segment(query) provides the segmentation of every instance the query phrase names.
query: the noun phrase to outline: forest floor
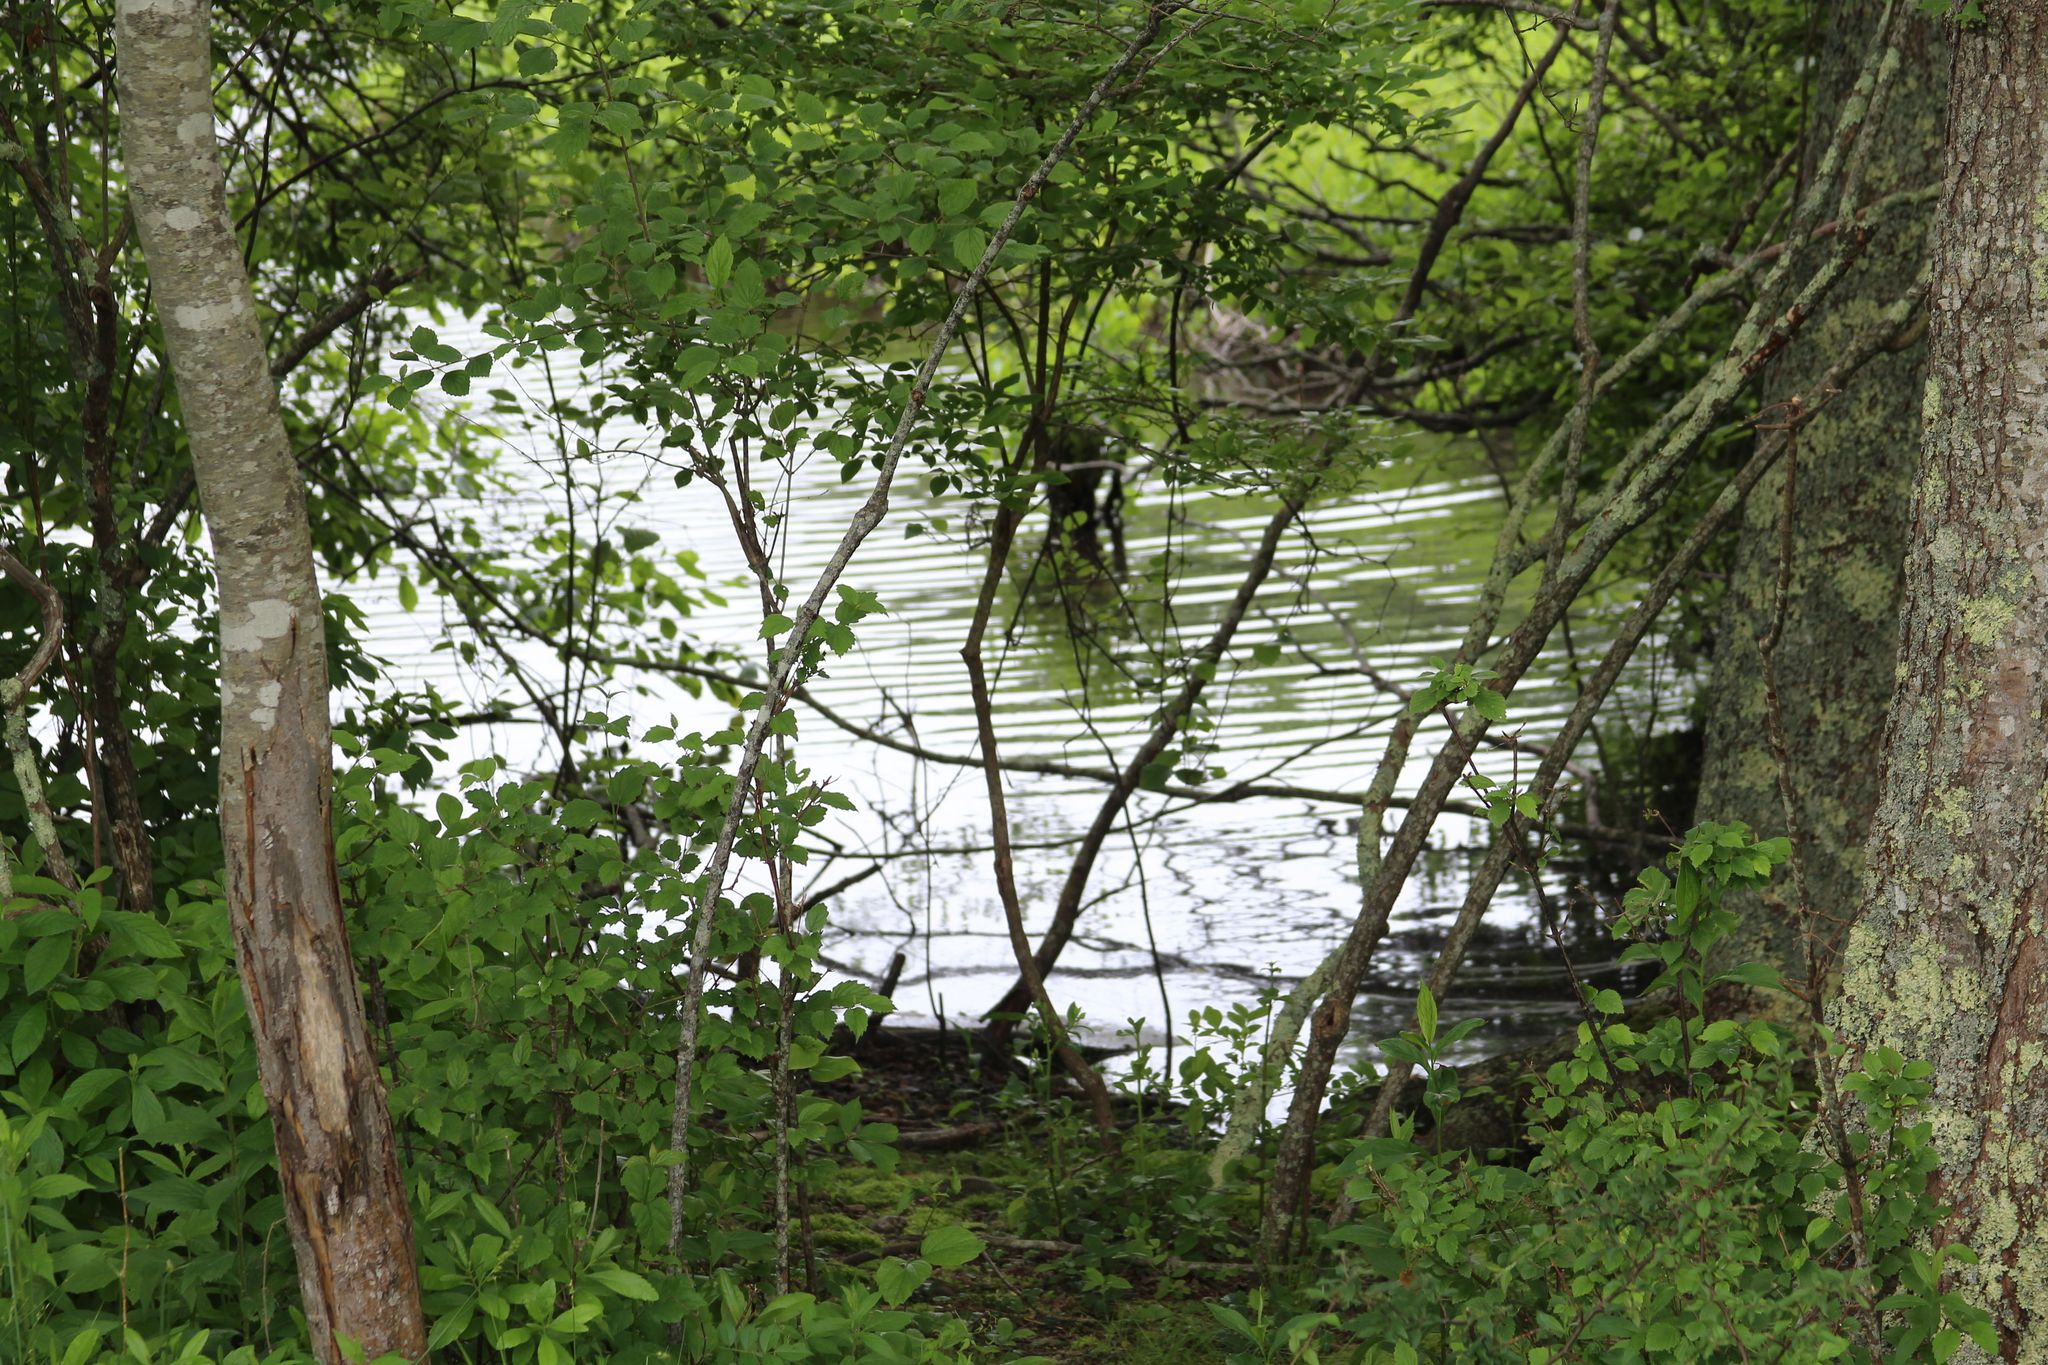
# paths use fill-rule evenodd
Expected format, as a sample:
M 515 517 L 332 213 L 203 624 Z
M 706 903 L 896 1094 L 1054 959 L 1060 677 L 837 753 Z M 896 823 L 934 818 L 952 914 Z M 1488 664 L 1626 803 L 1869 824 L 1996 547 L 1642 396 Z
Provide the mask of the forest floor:
M 1239 1184 L 1212 1192 L 1205 1172 L 1214 1136 L 1181 1109 L 1118 1097 L 1120 1152 L 1106 1159 L 1077 1088 L 1045 1064 L 985 1067 L 981 1039 L 964 1031 L 887 1026 L 845 1047 L 863 1070 L 820 1088 L 837 1101 L 859 1099 L 863 1119 L 897 1127 L 896 1169 L 847 1164 L 835 1169 L 807 1212 L 808 1271 L 799 1258 L 797 1281 L 831 1285 L 833 1267 L 866 1269 L 884 1257 L 915 1258 L 924 1235 L 946 1225 L 965 1225 L 987 1243 L 979 1258 L 927 1279 L 908 1305 L 953 1313 L 969 1322 L 976 1341 L 1005 1361 L 1038 1360 L 1067 1365 L 1214 1365 L 1261 1358 L 1209 1309 L 1225 1302 L 1253 1318 L 1259 1277 L 1244 1257 L 1260 1220 L 1259 1190 Z M 1576 1035 L 1566 1034 L 1459 1069 L 1463 1096 L 1439 1131 L 1422 1122 L 1417 1137 L 1453 1148 L 1505 1152 L 1518 1148 L 1533 1077 L 1572 1051 Z M 1723 984 L 1706 993 L 1707 1020 L 1749 1018 L 1782 1002 Z M 1634 1003 L 1623 1019 L 1637 1029 L 1650 1029 L 1672 1003 L 1660 997 Z M 1330 1133 L 1356 1125 L 1370 1089 L 1360 1089 L 1325 1122 Z M 1315 1199 L 1335 1194 L 1335 1178 L 1327 1170 L 1315 1177 Z M 1401 1107 L 1412 1114 L 1419 1095 L 1410 1094 Z
M 977 1342 L 1006 1360 L 1038 1358 L 1064 1365 L 1219 1365 L 1231 1355 L 1230 1339 L 1204 1305 L 1257 1283 L 1251 1265 L 1126 1256 L 1132 1189 L 1127 1178 L 1113 1195 L 1101 1185 L 1104 1163 L 1082 1105 L 982 1069 L 978 1041 L 964 1032 L 885 1027 L 852 1049 L 865 1074 L 823 1089 L 857 1085 L 866 1119 L 897 1125 L 899 1162 L 893 1173 L 870 1167 L 842 1167 L 810 1210 L 810 1245 L 815 1277 L 830 1281 L 829 1266 L 865 1266 L 885 1256 L 916 1257 L 922 1236 L 943 1225 L 966 1225 L 988 1244 L 977 1260 L 933 1275 L 910 1303 L 965 1317 Z M 1124 1167 L 1136 1158 L 1165 1184 L 1183 1187 L 1206 1155 L 1171 1113 L 1126 1113 Z

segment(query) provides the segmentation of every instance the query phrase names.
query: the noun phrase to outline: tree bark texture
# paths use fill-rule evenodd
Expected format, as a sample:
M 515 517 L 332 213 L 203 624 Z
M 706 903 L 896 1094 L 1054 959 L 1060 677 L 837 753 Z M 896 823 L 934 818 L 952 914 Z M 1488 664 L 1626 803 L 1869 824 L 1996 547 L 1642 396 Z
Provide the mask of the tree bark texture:
M 1993 1312 L 2004 1362 L 2048 1361 L 2048 864 L 2048 374 L 2048 0 L 1998 0 L 1957 31 L 1943 198 L 1936 220 L 1923 454 L 1912 505 L 1897 673 L 1860 913 L 1848 937 L 1832 1020 L 1854 1057 L 1882 1044 L 1934 1065 L 1927 1114 L 1940 1157 L 1939 1196 L 1953 1210 L 1937 1239 L 1975 1249 L 1982 1264 L 1958 1271 L 1963 1290 Z M 1966 1341 L 1960 1360 L 1984 1357 Z
M 1924 344 L 1871 360 L 1851 395 L 1830 404 L 1800 434 L 1790 578 L 1784 620 L 1772 650 L 1790 764 L 1800 858 L 1813 900 L 1823 957 L 1829 956 L 1858 903 L 1863 848 L 1874 809 L 1886 711 L 1894 686 L 1900 582 L 1919 436 L 1918 412 L 1927 359 Z M 1766 833 L 1789 833 L 1768 733 L 1767 690 L 1758 641 L 1772 631 L 1779 552 L 1779 524 L 1786 469 L 1780 464 L 1749 498 L 1716 640 L 1698 815 L 1717 820 L 1739 819 Z M 1903 62 L 1878 116 L 1863 198 L 1868 201 L 1940 180 L 1950 43 L 1938 22 L 1916 16 L 1903 25 Z M 1790 348 L 1771 379 L 1767 402 L 1816 401 L 1812 386 L 1844 344 L 1919 271 L 1926 248 L 1926 212 L 1916 210 L 1871 237 L 1865 254 L 1838 285 L 1805 346 Z M 1885 7 L 1881 0 L 1843 0 L 1830 8 L 1805 161 L 1808 173 L 1837 123 Z M 1719 966 L 1762 960 L 1800 983 L 1808 976 L 1801 915 L 1743 892 L 1736 931 L 1721 945 Z
M 122 136 L 133 207 L 186 427 L 218 576 L 222 699 L 221 773 L 225 897 L 263 1085 L 276 1132 L 281 1183 L 314 1350 L 327 1363 L 343 1359 L 337 1336 L 352 1337 L 371 1359 L 394 1350 L 416 1360 L 426 1353 L 411 1224 L 383 1086 L 370 1048 L 337 886 L 330 826 L 331 744 L 322 615 L 304 499 L 259 331 L 253 298 L 229 217 L 213 122 L 210 7 L 205 0 L 119 0 L 116 37 Z

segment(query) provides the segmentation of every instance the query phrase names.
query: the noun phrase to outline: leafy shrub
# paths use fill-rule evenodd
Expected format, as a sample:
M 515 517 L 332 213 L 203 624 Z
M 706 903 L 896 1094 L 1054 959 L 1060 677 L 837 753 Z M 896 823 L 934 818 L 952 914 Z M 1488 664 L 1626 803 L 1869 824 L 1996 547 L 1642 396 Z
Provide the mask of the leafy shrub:
M 716 992 L 683 1245 L 671 1259 L 665 1189 L 675 1007 L 689 884 L 671 870 L 686 860 L 693 768 L 620 764 L 603 785 L 612 803 L 642 802 L 676 834 L 667 847 L 637 852 L 620 840 L 607 804 L 477 769 L 428 818 L 383 791 L 414 759 L 380 749 L 342 778 L 338 846 L 414 1203 L 433 1342 L 444 1358 L 557 1364 L 574 1358 L 890 1362 L 970 1359 L 967 1325 L 912 1305 L 929 1278 L 980 1253 L 981 1239 L 963 1225 L 932 1226 L 915 1256 L 829 1274 L 817 1291 L 770 1296 L 772 1087 L 766 1071 L 782 1008 L 777 992 L 738 975 Z M 1630 1024 L 1614 991 L 1589 989 L 1576 1049 L 1536 1086 L 1522 1159 L 1432 1151 L 1407 1117 L 1385 1138 L 1344 1141 L 1335 1172 L 1357 1212 L 1322 1235 L 1319 1269 L 1212 1312 L 1237 1361 L 1482 1362 L 1946 1359 L 1987 1321 L 1939 1283 L 1963 1249 L 1921 1250 L 1940 1213 L 1928 1191 L 1927 1067 L 1881 1051 L 1839 1082 L 1861 1110 L 1844 1157 L 1818 1124 L 1813 1068 L 1840 1059 L 1775 1022 L 1707 1018 L 1706 953 L 1731 927 L 1723 892 L 1764 883 L 1788 849 L 1737 826 L 1701 825 L 1627 896 L 1620 924 L 1676 1009 L 1650 1025 Z M 307 1358 L 270 1137 L 220 902 L 194 883 L 153 918 L 114 909 L 95 879 L 78 893 L 23 875 L 0 928 L 0 1360 L 286 1362 Z M 1254 1073 L 1262 1010 L 1199 1020 L 1216 1041 L 1182 1066 L 1194 1103 L 1138 1122 L 1116 1161 L 1087 1158 L 1081 1116 L 1049 1090 L 1010 1096 L 1042 1118 L 1035 1177 L 1010 1209 L 1025 1230 L 1073 1241 L 1076 1287 L 1098 1308 L 1131 1291 L 1133 1268 L 1249 1254 L 1258 1200 L 1244 1184 L 1211 1189 L 1195 1139 Z M 857 1102 L 799 1093 L 792 1107 L 793 1178 L 817 1186 L 829 1170 L 893 1170 L 892 1128 L 866 1121 Z M 780 949 L 797 977 L 791 1064 L 817 1080 L 848 1074 L 829 1039 L 883 1003 L 862 987 L 816 985 L 816 924 Z M 1385 1047 L 1424 1069 L 1423 1104 L 1440 1118 L 1458 1091 L 1441 1055 L 1470 1025 L 1442 1027 L 1425 991 L 1414 1028 Z M 763 907 L 744 900 L 722 907 L 720 950 L 760 943 Z M 1125 1081 L 1138 1104 L 1160 1080 L 1142 1054 Z M 1761 985 L 1753 967 L 1715 979 Z
M 773 1298 L 758 1287 L 772 1282 L 772 1090 L 768 1070 L 782 1004 L 775 984 L 735 977 L 712 992 L 698 1096 L 707 1118 L 692 1133 L 692 1185 L 679 1257 L 668 1256 L 667 1174 L 677 1012 L 691 887 L 687 837 L 717 768 L 623 763 L 603 777 L 604 802 L 498 777 L 480 764 L 426 816 L 384 790 L 417 756 L 374 749 L 338 782 L 337 843 L 369 1008 L 413 1200 L 432 1343 L 442 1358 L 563 1364 L 572 1358 L 639 1360 L 689 1360 L 937 1361 L 956 1358 L 965 1326 L 903 1305 L 925 1279 L 979 1251 L 963 1229 L 937 1230 L 919 1258 Z M 118 911 L 94 883 L 78 893 L 23 875 L 0 927 L 0 1361 L 295 1360 L 307 1356 L 270 1132 L 218 889 L 197 882 L 170 896 L 160 918 Z M 856 983 L 817 985 L 817 921 L 763 949 L 797 974 L 792 1017 L 792 1179 L 811 1182 L 833 1163 L 891 1165 L 894 1128 L 866 1121 L 857 1100 L 826 1099 L 800 1088 L 855 1069 L 829 1049 L 836 1028 L 859 1032 L 882 999 Z M 717 947 L 731 955 L 762 942 L 765 907 L 745 898 L 721 906 Z M 641 801 L 674 837 L 637 852 L 619 837 L 618 805 Z
M 1802 1050 L 1790 1029 L 1761 1020 L 1705 1019 L 1705 955 L 1734 922 L 1721 897 L 1731 888 L 1761 886 L 1790 851 L 1784 840 L 1756 841 L 1744 826 L 1701 824 L 1629 893 L 1618 929 L 1638 939 L 1624 959 L 1654 961 L 1676 1010 L 1643 1029 L 1625 1022 L 1616 992 L 1588 990 L 1576 1051 L 1544 1074 L 1530 1109 L 1527 1164 L 1431 1151 L 1415 1140 L 1414 1120 L 1398 1120 L 1391 1137 L 1356 1141 L 1341 1166 L 1359 1213 L 1324 1237 L 1334 1267 L 1315 1284 L 1315 1303 L 1339 1313 L 1346 1358 L 1369 1362 L 1678 1361 L 1948 1359 L 1966 1333 L 1993 1349 L 1985 1316 L 1939 1287 L 1944 1263 L 1970 1259 L 1959 1247 L 1928 1255 L 1919 1245 L 1940 1215 L 1927 1184 L 1936 1163 L 1927 1123 L 1915 1121 L 1930 1068 L 1883 1051 L 1840 1082 L 1864 1109 L 1844 1157 L 1817 1132 L 1813 1065 L 1841 1066 L 1838 1052 Z M 1433 1060 L 1445 1041 L 1425 992 L 1417 1026 L 1399 1044 L 1429 1072 L 1429 1104 L 1454 1103 L 1456 1086 Z M 1751 967 L 1715 979 L 1758 984 L 1766 975 Z M 1291 1358 L 1313 1359 L 1313 1339 Z

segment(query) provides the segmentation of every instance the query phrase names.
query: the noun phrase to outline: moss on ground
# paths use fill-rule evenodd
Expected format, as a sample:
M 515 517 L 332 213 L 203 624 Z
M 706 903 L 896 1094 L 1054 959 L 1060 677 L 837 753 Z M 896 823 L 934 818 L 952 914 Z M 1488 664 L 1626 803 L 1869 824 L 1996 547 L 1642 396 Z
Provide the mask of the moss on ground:
M 1198 1305 L 1139 1302 L 1126 1306 L 1107 1321 L 1100 1330 L 1076 1339 L 1061 1360 L 1079 1365 L 1198 1365 L 1204 1362 L 1221 1362 L 1227 1358 L 1228 1344 L 1213 1318 Z

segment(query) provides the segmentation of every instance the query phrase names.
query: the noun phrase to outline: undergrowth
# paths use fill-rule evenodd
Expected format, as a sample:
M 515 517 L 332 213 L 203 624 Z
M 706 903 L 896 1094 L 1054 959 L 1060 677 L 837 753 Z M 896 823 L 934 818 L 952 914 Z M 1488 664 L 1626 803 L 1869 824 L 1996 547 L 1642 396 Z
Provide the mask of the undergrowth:
M 357 946 L 411 1186 L 435 1349 L 445 1361 L 965 1361 L 1492 1362 L 1944 1359 L 1985 1321 L 1942 1286 L 1961 1249 L 1925 1249 L 1940 1212 L 1930 1195 L 1925 1066 L 1884 1053 L 1841 1075 L 1858 1115 L 1845 1152 L 1816 1132 L 1815 1056 L 1788 1025 L 1707 1017 L 1706 953 L 1730 928 L 1722 892 L 1764 883 L 1785 847 L 1736 827 L 1701 825 L 1630 893 L 1621 925 L 1674 1008 L 1651 1024 L 1630 1025 L 1613 990 L 1588 991 L 1576 1049 L 1539 1078 L 1518 1151 L 1439 1151 L 1429 1132 L 1460 1096 L 1442 1051 L 1469 1027 L 1443 1025 L 1425 992 L 1413 1028 L 1382 1048 L 1421 1067 L 1421 1106 L 1378 1137 L 1358 1132 L 1370 1071 L 1324 1125 L 1317 1210 L 1305 1254 L 1285 1266 L 1256 1263 L 1268 1133 L 1217 1182 L 1207 1170 L 1215 1125 L 1252 1074 L 1263 1010 L 1198 1011 L 1170 1093 L 1153 1052 L 1138 1048 L 1121 1075 L 1121 1150 L 1104 1157 L 1046 1058 L 1027 1059 L 1000 1087 L 967 1081 L 921 1124 L 992 1122 L 992 1137 L 964 1153 L 898 1152 L 898 1126 L 870 1115 L 853 1046 L 883 1002 L 861 987 L 817 982 L 814 934 L 791 962 L 801 981 L 791 1135 L 801 1249 L 791 1291 L 775 1293 L 767 1051 L 776 993 L 735 980 L 719 999 L 681 1251 L 668 1255 L 665 1188 L 676 941 L 650 926 L 663 884 L 620 856 L 593 803 L 553 808 L 540 788 L 478 774 L 431 819 L 404 809 L 379 784 L 407 758 L 373 753 L 343 786 L 346 897 L 362 910 Z M 307 1359 L 267 1122 L 218 899 L 198 884 L 150 918 L 25 875 L 0 925 L 0 1359 L 81 1365 L 99 1361 L 284 1362 Z M 628 780 L 660 802 L 659 776 L 638 771 Z

